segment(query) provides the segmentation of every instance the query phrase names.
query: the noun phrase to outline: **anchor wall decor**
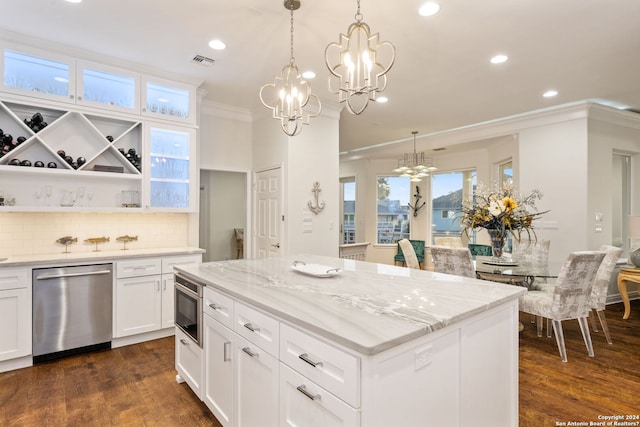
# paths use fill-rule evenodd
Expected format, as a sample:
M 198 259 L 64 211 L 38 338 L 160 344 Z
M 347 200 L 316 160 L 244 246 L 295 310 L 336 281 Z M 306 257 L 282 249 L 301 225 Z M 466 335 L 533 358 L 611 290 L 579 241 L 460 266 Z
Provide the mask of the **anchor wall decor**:
M 409 203 L 408 202 L 408 207 L 413 210 L 413 216 L 417 218 L 418 212 L 426 203 L 427 202 L 422 202 L 422 204 L 418 205 L 420 200 L 422 197 L 418 186 L 416 186 L 416 193 L 414 194 L 415 202 L 415 206 L 413 206 Z
M 322 190 L 320 189 L 320 185 L 318 181 L 316 181 L 313 185 L 313 187 L 311 191 L 314 193 L 315 203 L 315 207 L 312 202 L 313 201 L 308 201 L 308 208 L 316 215 L 323 210 L 325 206 L 325 202 L 323 201 L 319 202 L 319 194 Z

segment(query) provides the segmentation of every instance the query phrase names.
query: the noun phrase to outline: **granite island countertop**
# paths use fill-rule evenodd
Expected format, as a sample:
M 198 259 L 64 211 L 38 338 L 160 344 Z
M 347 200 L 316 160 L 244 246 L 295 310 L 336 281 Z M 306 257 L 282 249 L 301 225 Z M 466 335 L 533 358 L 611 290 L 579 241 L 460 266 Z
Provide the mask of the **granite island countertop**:
M 366 355 L 372 355 L 459 322 L 469 317 L 515 299 L 526 292 L 526 288 L 389 265 L 313 255 L 296 255 L 283 257 L 215 262 L 178 266 L 177 270 L 242 302 L 248 303 L 282 319 Z M 338 274 L 320 278 L 303 274 L 290 268 L 296 260 L 341 269 Z

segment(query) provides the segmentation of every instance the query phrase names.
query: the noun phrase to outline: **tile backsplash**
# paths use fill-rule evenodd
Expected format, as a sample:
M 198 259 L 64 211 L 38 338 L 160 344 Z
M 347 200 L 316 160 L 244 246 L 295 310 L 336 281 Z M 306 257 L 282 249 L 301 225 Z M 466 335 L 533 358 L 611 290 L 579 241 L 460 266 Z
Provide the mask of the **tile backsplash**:
M 64 236 L 78 237 L 78 242 L 69 246 L 69 252 L 92 252 L 96 244 L 86 243 L 85 239 L 104 236 L 109 237 L 110 241 L 99 245 L 99 249 L 105 251 L 123 249 L 123 243 L 116 241 L 117 237 L 125 235 L 138 236 L 138 241 L 127 243 L 127 248 L 138 249 L 178 247 L 188 246 L 188 214 L 173 213 L 38 213 L 10 212 L 0 214 L 0 257 L 57 253 L 64 251 L 64 245 L 56 243 L 57 239 Z

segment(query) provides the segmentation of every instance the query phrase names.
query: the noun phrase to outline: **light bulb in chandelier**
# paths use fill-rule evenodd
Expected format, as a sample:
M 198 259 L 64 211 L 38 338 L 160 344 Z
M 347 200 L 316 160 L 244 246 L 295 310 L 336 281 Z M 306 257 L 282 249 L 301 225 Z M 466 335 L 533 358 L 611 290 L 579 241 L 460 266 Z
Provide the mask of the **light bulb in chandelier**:
M 372 35 L 369 26 L 362 21 L 363 17 L 360 11 L 360 0 L 357 0 L 357 6 L 356 21 L 349 26 L 347 34 L 340 34 L 338 43 L 334 42 L 329 44 L 325 50 L 325 63 L 330 72 L 329 81 L 329 91 L 338 95 L 339 102 L 344 102 L 349 112 L 356 115 L 361 114 L 368 105 L 369 101 L 375 101 L 378 93 L 384 91 L 387 85 L 387 79 L 386 75 L 395 62 L 395 47 L 389 42 L 379 42 L 379 34 Z

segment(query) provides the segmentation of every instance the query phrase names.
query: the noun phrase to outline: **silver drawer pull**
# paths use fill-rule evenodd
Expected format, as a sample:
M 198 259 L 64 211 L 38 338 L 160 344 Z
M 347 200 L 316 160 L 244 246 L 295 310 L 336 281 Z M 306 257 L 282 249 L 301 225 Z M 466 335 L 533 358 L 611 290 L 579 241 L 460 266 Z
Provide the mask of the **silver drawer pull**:
M 185 345 L 189 345 L 189 343 L 184 339 L 180 339 L 181 344 Z
M 231 343 L 230 341 L 223 343 L 223 361 L 226 362 L 230 360 L 229 355 L 228 349 Z
M 254 352 L 248 347 L 244 347 L 242 350 L 243 352 L 247 354 L 251 357 L 257 357 L 260 355 L 256 352 Z
M 306 390 L 306 386 L 304 384 L 297 387 L 297 390 L 304 394 L 307 397 L 312 400 L 318 400 L 322 397 L 318 394 L 315 394 L 315 395 Z
M 223 307 L 214 303 L 212 303 L 207 305 L 214 310 L 221 310 L 222 308 Z
M 260 331 L 260 328 L 254 326 L 250 323 L 247 323 L 243 325 L 243 326 L 253 332 L 256 332 Z
M 314 368 L 318 366 L 322 366 L 323 363 L 321 362 L 317 362 L 310 359 L 307 353 L 303 353 L 305 354 L 300 354 L 298 357 L 302 360 L 314 367 Z

